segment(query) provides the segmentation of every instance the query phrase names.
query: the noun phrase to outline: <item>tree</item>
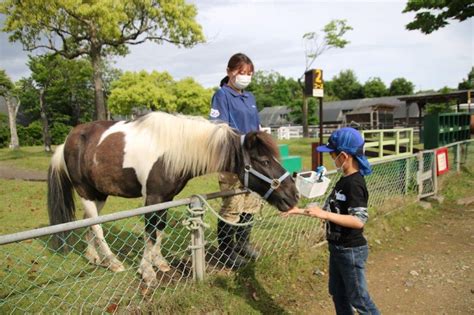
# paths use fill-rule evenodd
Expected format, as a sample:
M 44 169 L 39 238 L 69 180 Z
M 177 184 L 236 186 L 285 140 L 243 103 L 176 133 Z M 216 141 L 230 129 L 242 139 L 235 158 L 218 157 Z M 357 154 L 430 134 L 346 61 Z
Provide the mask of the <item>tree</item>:
M 166 72 L 161 72 L 154 71 L 150 73 L 143 71 L 138 72 L 126 72 L 116 81 L 112 83 L 112 88 L 108 102 L 111 112 L 115 114 L 130 115 L 136 110 L 146 109 L 151 110 L 158 110 L 168 112 L 179 112 L 184 114 L 207 115 L 212 94 L 212 90 L 204 88 L 191 78 L 186 78 L 177 82 L 175 82 L 170 74 Z
M 48 1 L 46 6 L 43 1 L 26 1 L 6 0 L 0 3 L 0 13 L 7 15 L 3 31 L 12 33 L 9 41 L 20 41 L 26 50 L 46 49 L 69 59 L 73 59 L 82 56 L 88 56 L 94 71 L 95 109 L 95 118 L 101 120 L 106 119 L 106 111 L 102 79 L 103 59 L 112 55 L 118 55 L 125 56 L 128 52 L 128 45 L 137 45 L 147 41 L 152 41 L 158 43 L 168 42 L 179 46 L 190 47 L 204 40 L 201 27 L 195 20 L 197 12 L 195 6 L 187 3 L 183 0 L 167 1 L 159 1 L 97 0 L 80 2 L 76 1 L 54 0 Z
M 3 97 L 6 103 L 8 111 L 9 124 L 10 130 L 10 149 L 19 149 L 19 141 L 17 131 L 16 123 L 16 119 L 20 105 L 20 102 L 16 95 L 17 91 L 15 86 L 4 70 L 0 69 L 0 97 Z
M 368 98 L 372 98 L 385 96 L 389 94 L 387 88 L 382 80 L 378 77 L 373 77 L 375 78 L 369 78 L 365 83 L 363 87 L 364 97 Z
M 393 80 L 392 81 L 389 88 L 389 93 L 391 96 L 406 95 L 410 95 L 414 93 L 414 84 L 404 78 L 400 77 Z
M 305 70 L 301 77 L 297 79 L 303 91 L 304 87 L 301 81 L 304 75 L 311 67 L 316 59 L 326 51 L 332 48 L 343 48 L 350 42 L 342 37 L 349 31 L 353 29 L 352 27 L 346 24 L 346 20 L 335 19 L 326 24 L 322 30 L 324 36 L 322 39 L 319 34 L 315 32 L 309 32 L 304 34 L 303 39 L 305 46 Z M 303 95 L 302 113 L 303 119 L 303 136 L 307 138 L 309 134 L 308 129 L 308 106 L 304 92 Z
M 333 77 L 332 82 L 332 88 L 335 94 L 338 98 L 342 100 L 354 99 L 363 98 L 363 86 L 359 83 L 357 78 L 355 74 L 352 70 L 348 69 L 349 70 L 343 70 L 337 75 Z
M 408 1 L 403 13 L 412 12 L 416 12 L 414 20 L 406 25 L 407 30 L 420 30 L 422 33 L 429 34 L 449 24 L 449 20 L 457 20 L 461 22 L 473 16 L 474 14 L 474 2 L 471 0 L 452 0 L 448 1 L 444 0 L 408 0 Z
M 474 67 L 472 67 L 470 72 L 468 73 L 467 78 L 468 79 L 463 79 L 463 81 L 458 84 L 458 89 L 461 90 L 474 89 Z
M 184 114 L 189 115 L 194 115 L 207 116 L 209 112 L 209 104 L 210 104 L 213 92 L 212 89 L 207 89 L 202 86 L 192 78 L 185 78 L 175 83 L 174 88 L 174 93 L 177 98 L 176 102 L 177 106 L 176 112 Z
M 296 81 L 290 78 L 288 79 L 277 72 L 273 71 L 257 71 L 253 76 L 252 81 L 248 88 L 248 90 L 252 92 L 256 98 L 258 108 L 260 110 L 265 107 L 286 105 L 288 106 L 294 103 L 295 99 L 302 96 L 302 90 Z

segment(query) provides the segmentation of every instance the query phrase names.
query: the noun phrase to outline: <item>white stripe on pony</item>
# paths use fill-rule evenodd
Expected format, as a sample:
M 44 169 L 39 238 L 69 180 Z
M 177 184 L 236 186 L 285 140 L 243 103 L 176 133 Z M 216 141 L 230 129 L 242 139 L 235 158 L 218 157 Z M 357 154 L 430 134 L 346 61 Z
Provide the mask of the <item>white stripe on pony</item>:
M 165 171 L 174 176 L 179 176 L 184 173 L 190 173 L 194 176 L 221 170 L 226 159 L 224 157 L 228 153 L 229 135 L 235 132 L 226 124 L 215 124 L 201 117 L 175 115 L 159 112 L 153 112 L 131 122 L 119 122 L 110 127 L 107 131 L 103 133 L 98 145 L 110 135 L 117 132 L 125 133 L 125 143 L 123 168 L 133 168 L 142 187 L 142 195 L 146 196 L 146 184 L 151 168 L 158 158 L 164 157 Z

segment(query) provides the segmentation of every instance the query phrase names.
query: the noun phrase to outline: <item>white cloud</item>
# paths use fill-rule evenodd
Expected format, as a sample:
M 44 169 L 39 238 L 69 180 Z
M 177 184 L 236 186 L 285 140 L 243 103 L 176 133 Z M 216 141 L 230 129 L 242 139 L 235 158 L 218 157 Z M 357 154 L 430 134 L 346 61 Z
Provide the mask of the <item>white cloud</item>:
M 202 26 L 208 41 L 191 49 L 178 49 L 168 44 L 160 45 L 149 43 L 131 47 L 131 53 L 123 58 L 116 58 L 117 66 L 125 70 L 169 71 L 176 79 L 191 76 L 207 87 L 216 86 L 224 75 L 227 61 L 234 52 L 245 52 L 254 62 L 256 69 L 277 71 L 284 76 L 298 78 L 304 70 L 304 49 L 301 36 L 308 31 L 320 31 L 326 23 L 333 19 L 346 19 L 354 29 L 346 36 L 351 42 L 346 48 L 329 50 L 318 59 L 313 66 L 324 69 L 325 78 L 329 79 L 344 69 L 353 69 L 361 82 L 376 76 L 381 77 L 387 85 L 396 77 L 404 77 L 413 82 L 418 89 L 438 89 L 446 85 L 454 87 L 465 77 L 473 65 L 474 47 L 472 19 L 461 23 L 455 22 L 429 36 L 416 31 L 406 31 L 405 26 L 415 14 L 402 14 L 406 1 L 224 1 L 196 0 L 199 22 Z M 15 80 L 28 72 L 24 65 L 26 56 L 18 45 L 3 49 L 4 45 L 13 45 L 0 36 L 1 57 L 0 64 Z

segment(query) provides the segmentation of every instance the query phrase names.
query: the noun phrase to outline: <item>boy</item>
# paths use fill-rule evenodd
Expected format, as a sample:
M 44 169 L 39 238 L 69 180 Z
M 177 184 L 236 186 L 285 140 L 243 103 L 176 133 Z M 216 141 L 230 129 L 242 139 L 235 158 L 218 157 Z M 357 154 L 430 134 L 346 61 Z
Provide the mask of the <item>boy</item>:
M 365 277 L 365 265 L 368 255 L 368 245 L 363 233 L 363 228 L 368 218 L 367 206 L 368 202 L 368 193 L 365 181 L 363 176 L 369 175 L 372 171 L 363 150 L 364 141 L 359 132 L 352 128 L 341 128 L 332 133 L 327 145 L 318 146 L 317 151 L 322 152 L 329 152 L 338 171 L 342 171 L 343 175 L 337 183 L 322 208 L 312 205 L 305 209 L 293 208 L 284 216 L 298 214 L 316 217 L 328 221 L 326 228 L 326 238 L 328 242 L 330 255 L 329 262 L 329 292 L 332 296 L 337 314 L 353 314 L 353 307 L 361 314 L 379 314 L 378 309 L 370 298 Z

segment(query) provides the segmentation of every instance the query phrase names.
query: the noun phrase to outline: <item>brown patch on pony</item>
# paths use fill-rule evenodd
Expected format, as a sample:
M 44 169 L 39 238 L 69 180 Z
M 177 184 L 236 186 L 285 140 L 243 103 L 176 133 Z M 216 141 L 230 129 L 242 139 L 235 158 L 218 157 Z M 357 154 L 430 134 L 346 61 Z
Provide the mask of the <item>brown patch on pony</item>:
M 109 135 L 97 148 L 97 145 L 102 134 L 116 122 L 103 121 L 77 126 L 69 135 L 65 144 L 65 157 L 66 165 L 75 165 L 76 167 L 68 168 L 70 171 L 70 176 L 75 188 L 80 196 L 88 200 L 105 200 L 107 195 L 111 195 L 127 197 L 141 197 L 141 186 L 136 177 L 134 169 L 123 169 L 124 145 L 124 134 L 118 133 Z M 88 172 L 81 171 L 88 170 Z
M 259 155 L 264 156 L 262 155 L 269 156 L 273 156 L 278 159 L 280 159 L 280 155 L 278 147 L 276 142 L 273 137 L 269 134 L 265 132 L 259 132 L 251 132 L 246 135 L 244 145 L 247 150 L 252 148 L 256 148 Z

